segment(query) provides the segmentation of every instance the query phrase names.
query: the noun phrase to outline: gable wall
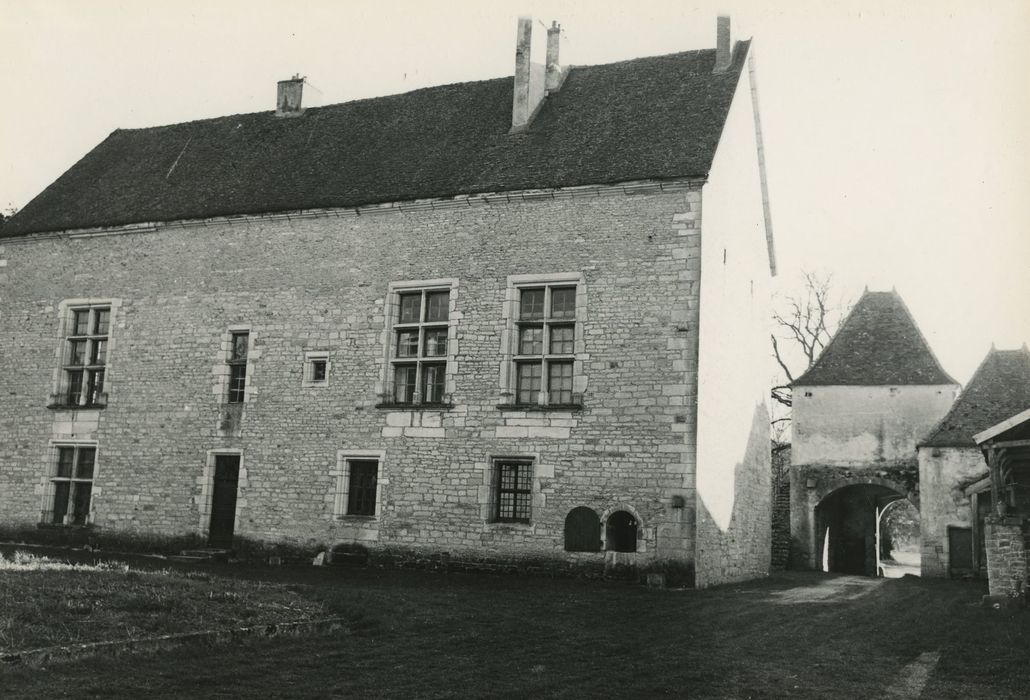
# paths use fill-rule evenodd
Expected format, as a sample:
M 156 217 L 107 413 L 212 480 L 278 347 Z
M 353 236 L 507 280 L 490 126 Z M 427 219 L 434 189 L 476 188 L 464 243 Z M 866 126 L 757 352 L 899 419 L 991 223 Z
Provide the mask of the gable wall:
M 53 458 L 49 441 L 88 438 L 99 442 L 92 512 L 97 532 L 156 538 L 203 534 L 210 481 L 209 450 L 236 449 L 243 453 L 236 534 L 245 539 L 295 544 L 313 551 L 338 542 L 361 542 L 380 549 L 442 551 L 479 557 L 563 557 L 562 521 L 571 508 L 585 504 L 602 514 L 624 505 L 640 517 L 640 560 L 656 556 L 692 561 L 694 544 L 678 510 L 668 508 L 674 494 L 692 500 L 694 407 L 698 250 L 695 222 L 698 191 L 519 203 L 433 212 L 285 221 L 264 220 L 92 238 L 3 242 L 0 257 L 7 261 L 0 287 L 5 327 L 0 353 L 6 392 L 0 412 L 0 526 L 35 528 Z M 502 336 L 507 275 L 580 272 L 584 294 L 582 350 L 585 390 L 583 412 L 501 412 Z M 454 407 L 446 411 L 394 411 L 375 408 L 386 339 L 384 305 L 391 281 L 457 279 L 451 318 L 456 328 Z M 113 324 L 107 409 L 64 413 L 45 408 L 57 364 L 59 303 L 70 298 L 121 299 Z M 382 452 L 380 516 L 375 522 L 333 517 L 338 450 Z M 491 457 L 525 455 L 536 457 L 532 524 L 504 525 L 489 522 Z M 235 323 L 252 330 L 248 396 L 239 436 L 219 430 L 225 333 Z M 329 388 L 304 388 L 301 374 L 304 349 L 327 349 L 332 353 Z M 664 544 L 657 541 L 656 531 L 671 522 L 673 530 Z M 598 563 L 604 554 L 572 556 Z
M 745 70 L 740 79 L 703 196 L 698 411 L 698 493 L 697 504 L 698 544 L 697 585 L 704 586 L 768 574 L 771 553 L 771 448 L 767 400 L 772 372 L 768 342 L 770 264 L 766 242 L 750 76 Z
M 921 447 L 918 451 L 920 498 L 920 515 L 923 576 L 947 576 L 951 557 L 949 549 L 948 527 L 973 528 L 973 516 L 970 497 L 965 494 L 964 488 L 976 480 L 987 476 L 987 466 L 981 451 L 975 447 Z

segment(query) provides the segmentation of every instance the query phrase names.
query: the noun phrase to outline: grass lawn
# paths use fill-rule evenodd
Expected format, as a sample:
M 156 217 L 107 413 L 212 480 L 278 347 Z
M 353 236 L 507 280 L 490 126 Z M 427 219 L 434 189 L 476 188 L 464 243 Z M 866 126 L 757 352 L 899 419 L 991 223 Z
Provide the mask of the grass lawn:
M 57 559 L 18 552 L 6 555 L 0 551 L 0 653 L 76 643 L 138 638 L 218 628 L 231 628 L 282 621 L 318 619 L 327 617 L 323 603 L 297 593 L 298 587 L 257 581 L 240 581 L 228 586 L 225 579 L 201 571 L 151 570 L 132 568 L 124 563 L 68 563 Z
M 429 698 L 670 696 L 696 698 L 800 697 L 805 698 L 882 697 L 904 685 L 898 681 L 912 676 L 910 664 L 930 651 L 939 657 L 922 690 L 922 698 L 1026 698 L 1030 687 L 1030 610 L 999 611 L 980 609 L 981 584 L 908 578 L 889 581 L 792 572 L 758 582 L 699 591 L 650 590 L 626 584 L 530 578 L 368 570 L 254 570 L 223 566 L 206 584 L 234 592 L 265 580 L 332 614 L 353 619 L 348 633 L 327 637 L 267 640 L 243 645 L 192 649 L 132 658 L 129 671 L 125 659 L 92 659 L 39 669 L 0 668 L 0 694 L 7 698 L 66 697 L 145 698 L 202 697 L 424 697 Z M 15 574 L 0 571 L 4 586 Z

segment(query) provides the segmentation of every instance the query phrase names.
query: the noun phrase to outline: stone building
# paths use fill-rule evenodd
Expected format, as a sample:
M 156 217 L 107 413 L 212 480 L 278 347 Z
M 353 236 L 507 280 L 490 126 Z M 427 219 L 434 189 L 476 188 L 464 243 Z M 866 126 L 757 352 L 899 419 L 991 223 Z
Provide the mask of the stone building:
M 515 77 L 449 85 L 317 108 L 304 108 L 302 79 L 280 81 L 275 110 L 144 129 L 117 130 L 14 216 L 0 237 L 0 301 L 5 321 L 0 354 L 7 389 L 0 413 L 0 525 L 19 536 L 110 539 L 170 547 L 192 542 L 223 548 L 366 549 L 374 559 L 597 568 L 619 564 L 672 572 L 701 586 L 764 575 L 770 557 L 767 286 L 774 265 L 750 41 L 730 43 L 728 19 L 720 18 L 716 48 L 579 68 L 560 66 L 557 25 L 548 30 L 546 65 L 530 63 L 531 21 L 518 23 Z
M 1025 348 L 1016 350 L 990 350 L 948 413 L 918 445 L 918 458 L 920 477 L 923 575 L 934 576 L 987 575 L 987 560 L 985 549 L 985 519 L 993 512 L 991 486 L 987 465 L 975 436 L 1030 406 L 1030 351 Z
M 1030 580 L 1030 561 L 1027 556 L 1030 549 L 1030 407 L 977 434 L 975 440 L 988 464 L 992 511 L 984 520 L 985 551 L 990 595 L 1018 598 L 1025 604 Z
M 918 517 L 914 510 L 926 496 L 920 492 L 916 445 L 949 410 L 960 387 L 942 368 L 897 292 L 865 292 L 811 368 L 793 383 L 790 515 L 794 565 L 868 575 L 877 574 L 881 552 L 877 551 L 878 520 L 886 509 L 909 508 L 913 522 Z M 909 566 L 918 567 L 918 539 L 912 543 Z

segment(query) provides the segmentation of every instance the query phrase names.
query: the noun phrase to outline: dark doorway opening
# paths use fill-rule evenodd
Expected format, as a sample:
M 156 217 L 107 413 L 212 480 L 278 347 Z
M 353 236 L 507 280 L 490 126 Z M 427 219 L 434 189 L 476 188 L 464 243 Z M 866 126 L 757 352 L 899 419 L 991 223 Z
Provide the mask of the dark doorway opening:
M 233 541 L 236 511 L 240 459 L 240 455 L 217 455 L 215 459 L 208 544 L 212 547 L 231 550 Z
M 825 571 L 870 576 L 877 576 L 881 566 L 885 569 L 894 564 L 892 556 L 900 556 L 901 550 L 918 557 L 918 512 L 902 494 L 888 487 L 875 484 L 857 484 L 839 489 L 826 496 L 816 508 L 818 542 L 822 547 L 822 567 Z M 880 551 L 876 551 L 878 527 L 880 536 Z
M 606 549 L 610 551 L 623 552 L 637 552 L 637 537 L 638 523 L 635 517 L 628 512 L 619 510 L 612 513 L 608 518 L 606 524 Z
M 580 506 L 571 510 L 566 517 L 564 527 L 564 550 L 572 552 L 598 552 L 601 548 L 601 541 L 600 520 L 596 512 L 588 507 Z

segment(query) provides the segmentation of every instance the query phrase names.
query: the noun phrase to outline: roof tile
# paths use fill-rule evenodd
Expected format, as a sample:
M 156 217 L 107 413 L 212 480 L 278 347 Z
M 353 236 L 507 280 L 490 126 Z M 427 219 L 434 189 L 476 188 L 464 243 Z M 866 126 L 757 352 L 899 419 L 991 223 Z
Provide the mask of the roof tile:
M 252 113 L 144 129 L 117 130 L 21 210 L 0 232 L 1 237 L 33 232 L 370 204 L 475 193 L 707 176 L 750 43 L 738 41 L 731 70 L 713 74 L 715 50 L 703 50 L 572 69 L 560 91 L 548 97 L 527 132 L 510 134 L 512 77 L 447 85 L 395 95 L 308 109 L 299 117 L 277 118 L 273 112 Z

